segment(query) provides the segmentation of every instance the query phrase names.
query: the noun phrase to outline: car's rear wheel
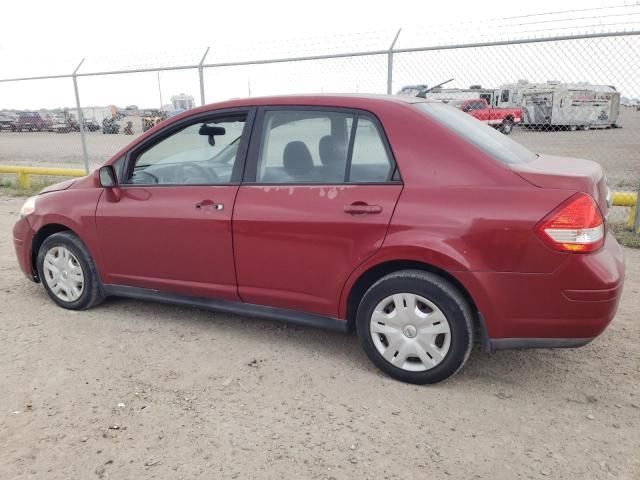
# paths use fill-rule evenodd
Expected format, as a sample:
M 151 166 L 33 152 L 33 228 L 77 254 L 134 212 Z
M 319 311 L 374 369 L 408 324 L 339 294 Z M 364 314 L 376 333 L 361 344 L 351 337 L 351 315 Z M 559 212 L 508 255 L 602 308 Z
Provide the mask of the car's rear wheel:
M 363 296 L 357 312 L 357 330 L 361 345 L 374 364 L 392 377 L 402 381 L 417 384 L 437 383 L 453 375 L 464 365 L 470 353 L 473 339 L 472 314 L 467 302 L 457 289 L 447 281 L 434 274 L 417 270 L 405 270 L 387 275 L 374 284 Z
M 53 234 L 45 239 L 38 252 L 37 261 L 38 275 L 45 289 L 54 302 L 67 309 L 80 310 L 89 308 L 98 304 L 104 299 L 99 277 L 92 259 L 86 247 L 78 237 L 71 232 L 66 231 Z

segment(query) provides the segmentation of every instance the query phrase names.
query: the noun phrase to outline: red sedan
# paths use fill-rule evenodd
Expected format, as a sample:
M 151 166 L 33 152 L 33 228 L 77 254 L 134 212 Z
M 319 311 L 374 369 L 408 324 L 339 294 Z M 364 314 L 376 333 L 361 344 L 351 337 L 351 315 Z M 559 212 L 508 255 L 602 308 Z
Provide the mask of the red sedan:
M 624 266 L 622 250 L 606 229 L 609 190 L 601 167 L 592 161 L 537 155 L 452 106 L 409 97 L 328 95 L 257 98 L 224 102 L 188 111 L 149 130 L 87 177 L 58 184 L 27 200 L 13 233 L 20 266 L 29 279 L 41 282 L 53 301 L 64 308 L 84 310 L 113 295 L 171 303 L 356 332 L 366 353 L 379 368 L 397 379 L 418 384 L 442 381 L 464 366 L 475 340 L 488 350 L 521 347 L 574 347 L 584 345 L 600 334 L 615 315 L 623 284 Z

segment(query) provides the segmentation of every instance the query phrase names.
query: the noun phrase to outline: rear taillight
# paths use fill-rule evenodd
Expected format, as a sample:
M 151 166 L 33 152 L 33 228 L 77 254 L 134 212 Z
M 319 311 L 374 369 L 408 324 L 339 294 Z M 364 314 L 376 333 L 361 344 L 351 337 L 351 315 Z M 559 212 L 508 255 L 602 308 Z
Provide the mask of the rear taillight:
M 577 253 L 592 252 L 599 249 L 604 243 L 604 221 L 598 206 L 592 197 L 583 193 L 578 193 L 570 198 L 555 209 L 536 225 L 536 232 L 543 242 L 553 249 L 565 252 L 573 252 Z

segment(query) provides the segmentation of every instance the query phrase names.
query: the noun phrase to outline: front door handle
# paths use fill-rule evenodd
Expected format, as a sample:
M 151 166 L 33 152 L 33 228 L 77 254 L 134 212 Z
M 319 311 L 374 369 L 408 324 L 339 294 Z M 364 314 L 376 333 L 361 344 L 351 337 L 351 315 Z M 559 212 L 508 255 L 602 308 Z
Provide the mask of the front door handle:
M 197 203 L 195 207 L 198 209 L 208 208 L 212 208 L 216 210 L 223 210 L 223 204 L 221 203 L 217 203 L 211 200 L 204 200 L 202 201 Z
M 363 202 L 355 202 L 350 205 L 344 206 L 344 212 L 350 214 L 354 215 L 363 214 L 377 214 L 383 211 L 381 205 L 370 205 Z

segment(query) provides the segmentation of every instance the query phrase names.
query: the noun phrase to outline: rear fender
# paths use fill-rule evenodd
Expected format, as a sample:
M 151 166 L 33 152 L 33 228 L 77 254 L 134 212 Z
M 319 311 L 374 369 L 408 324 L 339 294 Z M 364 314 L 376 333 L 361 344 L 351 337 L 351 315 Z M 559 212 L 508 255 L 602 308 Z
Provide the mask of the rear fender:
M 418 262 L 445 271 L 450 272 L 455 276 L 454 271 L 466 271 L 466 265 L 460 260 L 437 251 L 431 250 L 423 247 L 411 246 L 393 246 L 383 247 L 355 269 L 348 278 L 341 291 L 339 309 L 339 318 L 346 319 L 347 317 L 348 300 L 350 292 L 357 281 L 364 273 L 377 266 L 392 261 Z

